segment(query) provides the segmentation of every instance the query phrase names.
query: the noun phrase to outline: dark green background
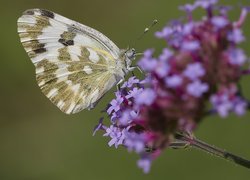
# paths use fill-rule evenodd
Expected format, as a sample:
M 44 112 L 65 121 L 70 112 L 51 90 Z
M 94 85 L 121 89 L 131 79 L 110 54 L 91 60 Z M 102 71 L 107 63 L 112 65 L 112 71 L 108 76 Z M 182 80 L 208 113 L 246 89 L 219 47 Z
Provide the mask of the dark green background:
M 0 76 L 1 80 L 0 93 L 0 180 L 87 180 L 98 179 L 102 180 L 145 179 L 169 179 L 206 180 L 210 179 L 217 180 L 225 179 L 230 180 L 241 179 L 239 180 L 250 179 L 250 171 L 246 169 L 210 155 L 193 149 L 185 150 L 166 150 L 153 164 L 150 174 L 145 175 L 137 168 L 136 163 L 138 157 L 122 148 L 109 148 L 107 144 L 108 139 L 99 134 L 92 138 L 92 131 L 100 116 L 100 112 L 113 96 L 111 91 L 93 111 L 83 111 L 79 114 L 68 116 L 59 111 L 41 92 L 36 83 L 33 65 L 21 45 L 16 29 L 16 21 L 23 11 L 29 8 L 45 8 L 95 28 L 99 30 L 116 42 L 119 47 L 123 48 L 136 43 L 135 47 L 139 52 L 151 47 L 155 47 L 158 51 L 164 47 L 164 42 L 155 38 L 152 31 L 141 40 L 137 42 L 136 38 L 153 19 L 159 19 L 159 24 L 151 31 L 160 30 L 169 20 L 185 15 L 176 8 L 183 3 L 193 1 L 139 0 L 129 0 L 123 1 L 112 0 L 0 0 Z M 234 116 L 223 120 L 217 117 L 204 119 L 195 133 L 197 137 L 217 146 L 222 147 L 235 153 L 250 158 L 250 113 L 241 118 Z M 249 56 L 250 44 L 250 16 L 244 27 L 248 41 L 243 45 Z M 245 94 L 250 98 L 250 78 L 245 78 L 242 82 Z M 239 11 L 235 10 L 231 12 L 233 20 L 238 17 Z M 224 0 L 229 4 L 238 4 L 238 0 Z M 250 4 L 248 0 L 242 0 L 243 4 Z

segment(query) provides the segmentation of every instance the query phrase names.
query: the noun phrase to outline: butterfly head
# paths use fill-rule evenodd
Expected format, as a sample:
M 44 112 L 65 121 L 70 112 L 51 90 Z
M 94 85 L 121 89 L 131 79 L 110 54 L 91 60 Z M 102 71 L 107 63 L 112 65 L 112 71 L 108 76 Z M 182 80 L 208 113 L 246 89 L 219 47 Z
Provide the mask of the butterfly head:
M 126 57 L 131 60 L 134 60 L 136 56 L 136 52 L 134 48 L 132 48 L 125 51 L 125 53 Z
M 130 70 L 131 69 L 130 67 L 132 63 L 132 62 L 135 58 L 136 56 L 136 52 L 134 48 L 129 48 L 127 49 L 122 52 L 125 62 L 126 70 Z

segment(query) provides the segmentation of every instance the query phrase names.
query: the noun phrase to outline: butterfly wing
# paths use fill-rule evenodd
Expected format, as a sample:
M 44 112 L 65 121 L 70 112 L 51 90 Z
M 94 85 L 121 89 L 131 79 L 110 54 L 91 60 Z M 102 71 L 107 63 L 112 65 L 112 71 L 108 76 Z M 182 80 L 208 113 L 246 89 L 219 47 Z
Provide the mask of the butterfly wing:
M 91 28 L 68 19 L 52 12 L 46 10 L 32 9 L 24 12 L 22 16 L 18 20 L 18 30 L 21 41 L 26 51 L 34 64 L 36 68 L 36 76 L 38 84 L 42 91 L 59 109 L 68 114 L 76 113 L 85 108 L 92 108 L 101 97 L 120 80 L 113 72 L 116 66 L 116 59 L 118 59 L 120 50 L 114 43 L 101 33 Z

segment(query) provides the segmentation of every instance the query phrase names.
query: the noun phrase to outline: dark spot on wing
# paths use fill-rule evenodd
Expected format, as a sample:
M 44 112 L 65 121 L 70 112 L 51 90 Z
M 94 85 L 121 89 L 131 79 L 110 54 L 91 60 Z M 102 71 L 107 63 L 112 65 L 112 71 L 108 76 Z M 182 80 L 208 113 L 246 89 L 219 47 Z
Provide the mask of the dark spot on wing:
M 30 49 L 34 50 L 44 48 L 45 46 L 45 44 L 43 43 L 41 43 L 37 40 L 30 40 L 32 41 L 23 42 L 23 45 L 25 49 Z
M 54 14 L 54 13 L 47 10 L 45 10 L 41 9 L 40 11 L 42 16 L 45 16 L 53 19 L 55 15 Z
M 34 53 L 38 54 L 46 52 L 46 48 L 41 48 L 33 50 L 34 52 Z
M 44 48 L 45 46 L 45 44 L 43 43 L 38 43 L 35 45 L 37 45 L 37 49 Z M 35 48 L 36 48 L 36 47 L 32 47 Z
M 74 45 L 74 41 L 72 40 L 66 40 L 61 38 L 57 41 L 63 44 L 65 46 L 69 46 Z
M 34 15 L 34 10 L 27 10 L 22 14 L 27 15 Z
M 64 31 L 60 36 L 61 38 L 57 41 L 61 43 L 65 46 L 69 46 L 74 45 L 74 40 L 72 39 L 74 39 L 76 35 L 77 34 L 71 31 Z

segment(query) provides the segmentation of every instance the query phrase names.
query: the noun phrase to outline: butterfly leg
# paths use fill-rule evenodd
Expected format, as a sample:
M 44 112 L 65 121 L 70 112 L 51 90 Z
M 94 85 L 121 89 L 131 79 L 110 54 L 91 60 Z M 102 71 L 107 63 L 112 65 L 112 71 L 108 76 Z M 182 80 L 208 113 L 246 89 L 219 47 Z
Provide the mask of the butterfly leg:
M 133 67 L 129 67 L 128 70 L 133 72 L 134 69 L 138 69 L 140 72 L 141 73 L 143 74 L 143 72 L 140 68 L 139 66 L 131 66 Z
M 139 73 L 143 74 L 143 72 L 139 66 L 136 66 L 136 68 L 141 72 Z
M 120 86 L 122 82 L 124 82 L 124 78 L 120 80 L 119 80 L 117 84 L 116 85 L 118 92 L 121 88 Z

